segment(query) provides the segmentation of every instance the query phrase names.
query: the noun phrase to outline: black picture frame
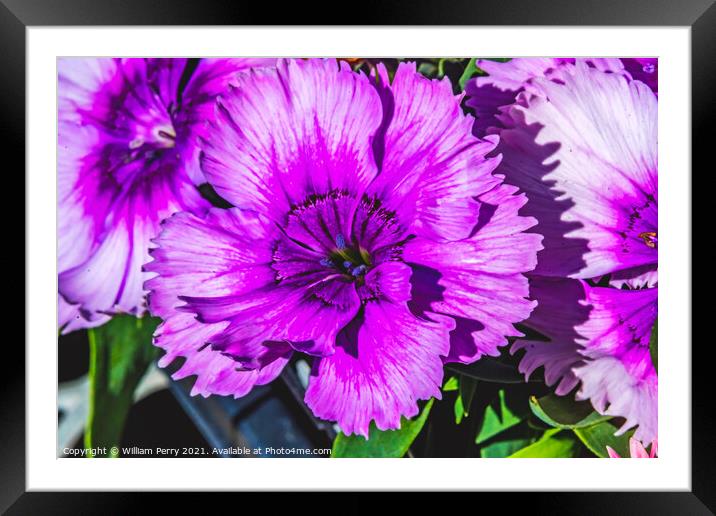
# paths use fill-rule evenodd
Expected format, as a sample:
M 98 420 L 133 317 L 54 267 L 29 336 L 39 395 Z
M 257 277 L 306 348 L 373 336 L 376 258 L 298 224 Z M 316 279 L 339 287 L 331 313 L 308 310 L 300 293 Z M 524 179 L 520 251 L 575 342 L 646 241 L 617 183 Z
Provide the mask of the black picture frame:
M 713 0 L 501 0 L 493 3 L 464 0 L 385 1 L 367 0 L 351 5 L 324 2 L 276 4 L 223 0 L 0 0 L 0 121 L 0 132 L 7 180 L 24 170 L 25 118 L 25 32 L 28 27 L 51 25 L 264 25 L 302 24 L 317 25 L 559 25 L 690 26 L 692 38 L 692 170 L 713 170 L 709 127 L 714 125 L 713 95 L 716 90 L 716 7 Z M 692 492 L 598 493 L 533 493 L 510 496 L 509 509 L 521 504 L 533 514 L 716 514 L 716 420 L 713 414 L 712 366 L 714 354 L 711 339 L 692 339 Z M 117 493 L 25 493 L 25 354 L 16 337 L 5 342 L 3 357 L 2 422 L 0 426 L 0 509 L 10 514 L 89 514 L 102 513 L 135 514 L 147 508 L 147 494 Z M 711 242 L 713 216 L 697 216 L 710 203 L 704 199 L 708 188 L 703 180 L 701 190 L 692 188 L 692 242 Z M 4 283 L 9 298 L 25 290 L 16 271 L 18 259 Z M 714 254 L 692 252 L 692 270 L 708 273 Z M 693 321 L 705 320 L 708 303 L 698 302 L 692 291 Z M 165 510 L 187 501 L 177 493 L 162 503 Z M 350 502 L 359 495 L 351 495 L 340 504 L 369 509 L 369 503 L 362 501 Z M 6 336 L 11 326 L 18 326 L 15 316 L 6 321 Z M 12 192 L 25 191 L 22 180 Z M 684 177 L 694 179 L 697 175 L 684 170 Z M 19 217 L 15 217 L 14 227 L 19 228 Z M 14 157 L 14 165 L 6 165 Z

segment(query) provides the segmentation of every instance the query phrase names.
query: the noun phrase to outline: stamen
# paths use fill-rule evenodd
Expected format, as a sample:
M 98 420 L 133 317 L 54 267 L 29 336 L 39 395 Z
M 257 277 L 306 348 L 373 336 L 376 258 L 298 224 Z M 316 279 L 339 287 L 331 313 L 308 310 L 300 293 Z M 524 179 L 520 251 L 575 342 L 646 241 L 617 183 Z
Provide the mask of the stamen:
M 657 234 L 656 232 L 643 232 L 639 234 L 639 238 L 641 238 L 648 247 L 652 248 L 656 248 L 658 243 Z
M 352 276 L 357 277 L 362 276 L 367 270 L 367 266 L 362 264 L 354 268 L 351 272 Z
M 361 258 L 365 264 L 371 265 L 371 258 L 370 254 L 366 248 L 361 247 L 360 246 L 359 251 Z
M 171 148 L 175 146 L 176 134 L 174 129 L 171 125 L 165 125 L 154 129 L 154 133 L 155 143 L 160 146 L 166 148 Z
M 345 239 L 342 234 L 338 234 L 336 237 L 336 245 L 338 249 L 338 250 L 342 250 L 346 248 L 346 244 Z

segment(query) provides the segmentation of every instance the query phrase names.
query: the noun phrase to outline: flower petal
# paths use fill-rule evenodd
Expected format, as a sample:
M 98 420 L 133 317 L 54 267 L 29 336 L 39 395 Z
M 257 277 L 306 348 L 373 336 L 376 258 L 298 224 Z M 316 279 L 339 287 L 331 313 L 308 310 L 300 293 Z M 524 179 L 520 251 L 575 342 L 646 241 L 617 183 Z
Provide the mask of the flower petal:
M 485 355 L 498 356 L 498 347 L 507 345 L 507 336 L 522 335 L 512 325 L 527 318 L 536 304 L 529 300 L 528 282 L 523 273 L 534 269 L 541 236 L 523 232 L 534 225 L 534 219 L 519 216 L 518 211 L 526 202 L 524 195 L 515 195 L 516 188 L 502 183 L 479 196 L 481 214 L 470 238 L 438 247 L 431 240 L 416 238 L 406 243 L 403 253 L 404 260 L 414 267 L 412 311 L 430 318 L 434 314 L 449 315 L 457 321 L 457 326 L 451 337 L 451 348 L 447 361 L 470 363 Z
M 490 134 L 489 128 L 502 126 L 497 116 L 501 113 L 500 107 L 511 105 L 516 101 L 518 92 L 510 90 L 503 90 L 492 84 L 480 84 L 474 79 L 466 83 L 465 92 L 467 96 L 466 106 L 472 109 L 476 118 L 473 127 L 473 134 L 478 137 L 483 138 Z
M 197 376 L 192 393 L 207 396 L 211 394 L 243 396 L 256 384 L 266 383 L 276 377 L 291 355 L 290 351 L 275 356 L 260 369 L 244 372 L 235 360 L 211 349 L 205 344 L 223 332 L 230 322 L 225 321 L 209 324 L 199 322 L 193 314 L 176 310 L 182 303 L 179 297 L 189 294 L 204 296 L 223 296 L 244 292 L 249 292 L 274 282 L 274 272 L 270 267 L 271 258 L 270 239 L 274 225 L 254 213 L 238 209 L 224 210 L 213 208 L 203 218 L 187 213 L 177 213 L 163 224 L 161 233 L 156 240 L 157 247 L 151 251 L 153 261 L 145 265 L 145 271 L 153 276 L 144 286 L 150 291 L 149 300 L 150 311 L 164 320 L 155 335 L 155 344 L 166 351 L 158 365 L 165 367 L 178 357 L 185 357 L 185 362 L 173 378 L 179 379 L 192 375 Z
M 181 367 L 172 377 L 177 380 L 194 375 L 196 379 L 190 395 L 200 394 L 205 397 L 212 395 L 233 395 L 236 399 L 245 395 L 255 386 L 268 383 L 278 376 L 290 357 L 291 353 L 277 357 L 263 368 L 249 371 L 240 370 L 240 365 L 232 359 L 214 351 L 203 345 L 207 340 L 220 331 L 224 324 L 209 325 L 198 322 L 191 314 L 178 312 L 178 314 L 163 322 L 155 335 L 155 344 L 167 351 L 159 362 L 160 367 L 167 367 L 177 356 L 185 359 Z
M 390 262 L 375 268 L 372 273 L 380 276 L 381 298 L 365 304 L 364 313 L 346 327 L 339 335 L 335 355 L 318 359 L 315 363 L 304 400 L 318 418 L 337 421 L 343 433 L 364 435 L 367 439 L 371 420 L 381 430 L 400 428 L 401 417 L 411 418 L 418 413 L 417 400 L 441 397 L 440 388 L 443 376 L 442 357 L 448 352 L 450 324 L 445 318 L 439 323 L 415 317 L 406 306 L 410 295 L 410 268 L 405 264 Z
M 619 432 L 637 426 L 634 438 L 644 442 L 651 442 L 657 436 L 657 375 L 651 360 L 649 348 L 649 338 L 657 313 L 657 288 L 630 291 L 610 288 L 591 287 L 585 289 L 587 293 L 586 301 L 592 308 L 587 321 L 575 329 L 583 336 L 581 353 L 586 359 L 586 364 L 574 368 L 574 373 L 583 384 L 577 395 L 578 399 L 590 399 L 596 410 L 604 414 L 622 417 L 626 420 Z
M 285 266 L 277 270 L 276 240 L 282 235 L 269 220 L 252 211 L 235 208 L 228 210 L 212 209 L 204 219 L 185 213 L 175 215 L 164 224 L 164 229 L 157 241 L 158 249 L 152 251 L 155 261 L 145 266 L 146 271 L 157 272 L 161 275 L 147 282 L 146 286 L 151 290 L 150 300 L 152 312 L 165 318 L 173 316 L 182 300 L 181 311 L 196 314 L 200 322 L 208 324 L 227 323 L 199 346 L 209 342 L 215 351 L 223 353 L 248 368 L 262 367 L 289 350 L 289 344 L 295 349 L 311 354 L 324 355 L 332 353 L 337 332 L 354 317 L 360 305 L 354 286 L 341 277 L 300 273 L 283 281 L 283 275 L 290 274 Z
M 182 159 L 188 175 L 195 184 L 200 184 L 206 181 L 200 166 L 200 156 L 199 139 L 207 137 L 207 121 L 214 120 L 216 97 L 227 92 L 230 83 L 234 81 L 238 72 L 247 70 L 253 67 L 268 67 L 276 65 L 276 59 L 270 58 L 202 58 L 193 72 L 182 94 L 182 105 L 175 118 L 178 132 L 177 139 L 183 141 L 178 150 L 184 155 Z
M 650 457 L 645 448 L 643 444 L 636 439 L 630 437 L 629 442 L 630 454 L 631 458 L 650 458 Z
M 533 78 L 544 77 L 550 72 L 570 60 L 557 58 L 513 58 L 506 62 L 502 62 L 486 59 L 478 59 L 475 64 L 489 75 L 485 77 L 478 77 L 474 79 L 476 86 L 492 85 L 504 91 L 510 91 L 517 92 L 524 88 Z
M 145 307 L 143 283 L 148 277 L 142 270 L 142 265 L 149 260 L 150 240 L 158 234 L 160 221 L 171 214 L 184 209 L 199 211 L 207 205 L 191 185 L 185 184 L 189 189 L 184 193 L 178 194 L 176 188 L 183 188 L 168 175 L 163 181 L 159 178 L 115 202 L 107 212 L 102 213 L 102 204 L 88 199 L 81 207 L 92 214 L 90 218 L 104 221 L 105 230 L 97 236 L 91 253 L 86 260 L 66 270 L 60 270 L 58 281 L 60 293 L 70 302 L 80 304 L 83 310 L 102 313 L 125 312 L 140 315 Z M 88 193 L 96 185 L 99 189 L 100 182 L 93 182 L 84 174 L 82 184 L 89 184 Z M 69 246 L 68 235 L 59 234 L 60 247 Z
M 85 329 L 99 326 L 110 320 L 110 316 L 102 314 L 81 313 L 79 305 L 68 303 L 62 295 L 58 293 L 58 327 L 63 335 L 79 329 Z
M 516 104 L 509 109 L 512 127 L 502 131 L 499 151 L 505 155 L 501 169 L 509 181 L 523 189 L 531 199 L 524 212 L 539 219 L 539 225 L 535 230 L 545 235 L 545 249 L 540 255 L 539 274 L 591 278 L 622 269 L 656 263 L 657 207 L 657 99 L 643 83 L 627 80 L 623 75 L 605 73 L 580 62 L 575 66 L 564 66 L 561 83 L 537 78 L 532 86 L 542 94 L 530 98 L 525 106 Z
M 467 83 L 465 90 L 467 97 L 466 106 L 472 108 L 476 116 L 473 133 L 481 138 L 490 133 L 489 129 L 495 127 L 502 127 L 499 117 L 501 107 L 511 105 L 517 101 L 518 94 L 526 89 L 530 89 L 530 82 L 536 77 L 542 77 L 555 75 L 559 67 L 570 59 L 540 58 L 514 58 L 505 63 L 486 59 L 478 59 L 475 64 L 490 75 L 473 78 Z
M 212 348 L 230 356 L 247 368 L 262 367 L 267 359 L 272 359 L 277 353 L 282 354 L 291 348 L 311 355 L 324 356 L 333 354 L 337 333 L 354 318 L 360 307 L 360 301 L 353 284 L 337 277 L 317 281 L 307 286 L 297 287 L 293 285 L 284 287 L 271 286 L 238 296 L 212 297 L 181 296 L 188 303 L 182 309 L 196 314 L 200 322 L 211 323 L 229 320 L 230 324 L 220 333 L 210 339 Z
M 580 337 L 575 328 L 588 320 L 590 308 L 583 304 L 586 296 L 584 284 L 580 281 L 564 278 L 553 278 L 530 275 L 530 296 L 538 302 L 537 306 L 524 325 L 535 330 L 546 337 L 547 341 L 528 338 L 517 339 L 510 350 L 513 354 L 519 350 L 526 350 L 520 361 L 519 370 L 528 378 L 538 367 L 544 367 L 544 378 L 548 386 L 558 384 L 555 391 L 557 395 L 565 395 L 572 391 L 579 381 L 573 372 L 573 368 L 584 363 L 584 358 L 580 353 L 581 346 L 578 342 Z
M 471 134 L 473 118 L 463 114 L 460 105 L 461 96 L 454 96 L 449 80 L 429 80 L 417 72 L 414 63 L 401 63 L 389 87 L 384 67 L 380 70 L 384 116 L 384 132 L 377 134 L 374 147 L 380 172 L 367 192 L 381 198 L 388 209 L 396 210 L 404 225 L 420 236 L 437 240 L 457 240 L 468 236 L 479 212 L 479 206 L 473 197 L 486 190 L 495 182 L 491 174 L 499 162 L 499 158 L 485 158 L 496 146 L 497 140 L 494 136 L 482 141 Z
M 95 102 L 95 96 L 96 92 L 112 81 L 121 65 L 121 60 L 109 58 L 59 58 L 57 62 L 58 72 L 58 112 L 60 120 L 78 122 L 82 120 L 82 112 L 77 108 L 90 109 Z
M 211 208 L 203 218 L 187 212 L 174 214 L 163 223 L 161 232 L 155 240 L 156 247 L 150 251 L 153 260 L 145 265 L 144 269 L 154 277 L 145 283 L 145 288 L 150 291 L 149 302 L 151 313 L 164 319 L 177 315 L 176 308 L 182 303 L 178 297 L 188 295 L 215 297 L 246 293 L 273 284 L 276 275 L 270 266 L 272 259 L 271 241 L 275 230 L 268 220 L 252 212 L 233 208 L 228 210 Z
M 609 284 L 617 288 L 621 288 L 626 286 L 632 289 L 639 289 L 645 287 L 651 288 L 657 285 L 658 281 L 658 270 L 656 264 L 653 265 L 641 266 L 614 272 L 610 277 Z
M 208 179 L 220 195 L 236 206 L 253 209 L 281 223 L 292 206 L 302 203 L 312 195 L 322 195 L 334 190 L 347 190 L 358 196 L 376 173 L 369 142 L 381 122 L 381 108 L 378 96 L 366 77 L 338 67 L 334 60 L 304 60 L 280 60 L 276 68 L 255 69 L 238 75 L 233 89 L 218 99 L 217 121 L 210 124 L 203 146 L 204 156 L 202 165 Z

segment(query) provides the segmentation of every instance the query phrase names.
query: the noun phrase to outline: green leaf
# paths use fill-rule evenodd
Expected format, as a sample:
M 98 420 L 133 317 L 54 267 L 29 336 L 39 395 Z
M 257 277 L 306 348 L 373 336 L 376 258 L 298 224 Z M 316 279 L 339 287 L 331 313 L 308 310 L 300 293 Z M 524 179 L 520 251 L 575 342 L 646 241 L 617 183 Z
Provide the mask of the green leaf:
M 458 81 L 461 90 L 464 91 L 467 81 L 474 75 L 482 71 L 476 65 L 476 58 L 470 58 L 463 72 Z
M 524 376 L 514 367 L 501 362 L 495 358 L 491 357 L 483 357 L 479 360 L 469 365 L 454 363 L 445 364 L 446 369 L 477 380 L 499 383 L 525 383 Z
M 651 359 L 655 369 L 658 373 L 658 367 L 657 363 L 658 357 L 658 318 L 654 325 L 651 333 L 650 342 L 649 346 Z
M 559 429 L 552 429 L 546 431 L 542 437 L 538 441 L 523 448 L 510 455 L 509 458 L 567 458 L 576 456 L 579 450 L 578 442 L 574 437 L 571 432 Z
M 437 67 L 435 64 L 428 62 L 421 62 L 417 69 L 418 72 L 428 77 L 432 77 L 436 75 L 437 71 Z
M 508 62 L 513 58 L 496 58 L 486 57 L 488 58 L 484 58 L 482 59 L 503 63 Z
M 458 378 L 457 376 L 451 376 L 446 382 L 442 389 L 444 392 L 457 391 L 459 387 L 459 383 Z
M 538 399 L 531 395 L 529 402 L 531 411 L 541 420 L 552 427 L 568 429 L 581 428 L 597 424 L 610 419 L 612 417 L 601 415 L 593 410 L 591 403 L 588 401 L 577 401 L 567 396 L 559 396 L 551 394 Z
M 382 431 L 376 428 L 374 423 L 371 423 L 368 440 L 361 436 L 355 435 L 347 436 L 340 432 L 336 437 L 333 444 L 332 458 L 398 458 L 403 457 L 423 427 L 430 412 L 434 399 L 430 399 L 418 417 L 410 420 L 401 418 L 401 428 L 397 430 Z
M 111 447 L 118 447 L 128 412 L 132 404 L 134 391 L 148 367 L 157 356 L 157 348 L 152 345 L 152 335 L 160 319 L 145 317 L 140 319 L 129 315 L 119 315 L 102 326 L 88 330 L 90 349 L 89 384 L 89 411 L 85 434 L 85 448 L 107 447 L 108 452 L 106 456 L 118 456 Z
M 463 418 L 468 416 L 469 412 L 474 396 L 477 384 L 475 379 L 465 376 L 461 376 L 459 380 L 459 392 L 454 407 L 456 422 L 456 424 L 460 424 Z
M 590 451 L 599 457 L 608 457 L 607 446 L 609 446 L 617 452 L 622 457 L 629 457 L 629 439 L 633 434 L 633 430 L 619 436 L 613 434 L 619 429 L 610 422 L 601 422 L 603 423 L 582 428 L 575 428 L 574 432 Z
M 513 439 L 511 440 L 499 441 L 480 448 L 480 453 L 482 458 L 504 458 L 509 456 L 521 449 L 529 445 L 532 441 L 529 439 Z
M 442 78 L 445 74 L 444 65 L 447 60 L 446 58 L 442 58 L 438 60 L 437 71 L 437 78 Z
M 499 392 L 499 404 L 495 409 L 491 404 L 486 408 L 480 430 L 475 440 L 476 444 L 480 444 L 500 433 L 516 425 L 522 421 L 523 417 L 512 411 L 505 401 L 505 391 L 501 389 Z

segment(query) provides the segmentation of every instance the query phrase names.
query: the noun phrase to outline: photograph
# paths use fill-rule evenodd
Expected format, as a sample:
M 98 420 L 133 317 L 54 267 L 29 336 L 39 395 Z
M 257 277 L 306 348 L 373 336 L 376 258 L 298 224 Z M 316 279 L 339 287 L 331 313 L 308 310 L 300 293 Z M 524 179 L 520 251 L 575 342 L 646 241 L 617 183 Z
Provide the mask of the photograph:
M 716 450 L 710 338 L 700 335 L 711 319 L 707 290 L 713 252 L 697 250 L 710 240 L 709 190 L 701 178 L 713 165 L 713 99 L 716 86 L 716 0 L 550 0 L 367 2 L 338 15 L 331 3 L 273 5 L 229 0 L 0 0 L 0 139 L 6 160 L 6 234 L 18 228 L 25 236 L 6 236 L 6 296 L 24 310 L 23 342 L 7 331 L 0 437 L 0 515 L 145 514 L 154 500 L 169 511 L 199 500 L 205 507 L 271 493 L 306 496 L 338 493 L 350 513 L 376 509 L 371 494 L 397 492 L 395 510 L 410 513 L 425 493 L 469 495 L 468 504 L 491 504 L 529 515 L 716 515 Z M 9 310 L 8 330 L 20 327 Z
M 142 458 L 473 458 L 658 458 L 659 56 L 620 57 L 102 57 L 69 55 L 56 57 L 57 459 Z

